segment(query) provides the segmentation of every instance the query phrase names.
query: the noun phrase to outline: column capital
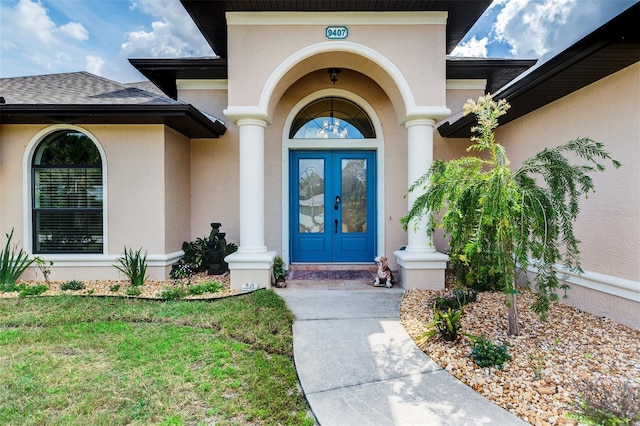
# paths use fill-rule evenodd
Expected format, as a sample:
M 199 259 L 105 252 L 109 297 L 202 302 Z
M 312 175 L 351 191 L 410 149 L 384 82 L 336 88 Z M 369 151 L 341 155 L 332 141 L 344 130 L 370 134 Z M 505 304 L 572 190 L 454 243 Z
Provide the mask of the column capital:
M 407 114 L 402 124 L 409 128 L 409 124 L 416 121 L 429 120 L 433 122 L 432 127 L 435 126 L 435 123 L 451 115 L 451 110 L 444 106 L 417 106 L 407 111 Z M 421 123 L 426 125 L 426 122 Z
M 228 106 L 223 112 L 225 116 L 229 118 L 233 123 L 239 126 L 247 124 L 261 125 L 263 128 L 270 123 L 268 116 L 258 107 L 246 106 Z

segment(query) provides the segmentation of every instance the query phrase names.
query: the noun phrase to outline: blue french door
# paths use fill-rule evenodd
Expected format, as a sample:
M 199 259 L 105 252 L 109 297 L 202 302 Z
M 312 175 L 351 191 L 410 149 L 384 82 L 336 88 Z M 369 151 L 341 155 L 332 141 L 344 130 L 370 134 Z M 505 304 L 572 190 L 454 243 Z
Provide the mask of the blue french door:
M 290 182 L 291 262 L 371 262 L 375 255 L 376 227 L 376 212 L 375 151 L 290 151 Z

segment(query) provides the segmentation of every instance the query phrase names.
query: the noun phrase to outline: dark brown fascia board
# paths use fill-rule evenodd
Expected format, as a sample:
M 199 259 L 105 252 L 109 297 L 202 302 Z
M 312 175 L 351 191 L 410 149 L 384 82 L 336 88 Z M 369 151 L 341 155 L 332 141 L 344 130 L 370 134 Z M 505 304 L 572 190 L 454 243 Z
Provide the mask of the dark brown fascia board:
M 121 105 L 45 104 L 6 104 L 0 106 L 0 123 L 7 124 L 110 124 L 164 124 L 168 126 L 190 138 L 217 138 L 224 134 L 226 130 L 224 123 L 218 120 L 213 121 L 196 108 L 189 104 L 177 105 Z
M 495 93 L 493 98 L 507 100 L 512 106 L 512 110 L 499 120 L 500 125 L 505 124 L 579 89 L 598 80 L 616 72 L 640 60 L 640 32 L 636 24 L 640 21 L 640 2 L 636 4 L 543 64 L 521 79 Z M 631 47 L 636 53 L 636 57 L 610 68 L 605 73 L 593 71 L 588 83 L 580 83 L 564 91 L 569 93 L 559 92 L 552 98 L 546 99 L 543 105 L 532 102 L 525 104 L 527 95 L 534 97 L 536 88 L 574 67 L 579 67 L 581 62 L 611 46 L 625 44 Z M 452 123 L 445 122 L 437 128 L 441 136 L 453 138 L 467 138 L 471 136 L 470 128 L 476 123 L 475 116 L 469 115 L 461 118 Z M 514 109 L 519 110 L 515 114 Z
M 447 79 L 487 79 L 486 93 L 492 93 L 497 91 L 526 71 L 532 67 L 537 63 L 537 59 L 512 59 L 492 58 L 458 57 L 447 57 L 446 62 L 446 73 Z
M 227 66 L 227 60 L 219 58 L 181 58 L 159 59 L 150 59 L 130 58 L 129 61 L 134 67 L 168 96 L 173 99 L 177 99 L 177 91 L 176 80 L 182 78 L 195 78 L 226 79 L 228 75 Z
M 449 15 L 447 26 L 446 47 L 446 52 L 450 53 L 458 44 L 488 7 L 492 0 L 474 0 L 470 1 L 454 0 L 395 0 L 391 1 L 371 0 L 362 1 L 346 0 L 316 0 L 312 1 L 304 0 L 203 0 L 180 0 L 183 6 L 215 53 L 223 58 L 227 58 L 227 36 L 226 11 L 266 11 L 327 12 L 358 12 L 409 11 L 447 11 Z

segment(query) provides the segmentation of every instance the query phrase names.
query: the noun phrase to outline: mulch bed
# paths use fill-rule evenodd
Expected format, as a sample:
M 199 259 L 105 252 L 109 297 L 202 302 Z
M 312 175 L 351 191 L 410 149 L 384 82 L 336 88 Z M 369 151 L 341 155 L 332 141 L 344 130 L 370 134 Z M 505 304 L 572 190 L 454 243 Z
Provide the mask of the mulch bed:
M 165 290 L 182 286 L 194 285 L 207 281 L 216 281 L 223 285 L 223 289 L 214 293 L 207 293 L 200 295 L 189 295 L 182 299 L 207 299 L 227 297 L 239 294 L 238 291 L 230 289 L 230 277 L 228 273 L 224 275 L 216 276 L 209 276 L 204 273 L 193 276 L 190 282 L 183 280 L 156 281 L 150 280 L 146 281 L 142 287 L 139 298 L 155 299 Z M 49 289 L 40 296 L 52 296 L 64 294 L 72 295 L 93 296 L 121 296 L 128 297 L 127 291 L 131 286 L 127 281 L 109 280 L 101 281 L 82 281 L 85 286 L 83 290 L 61 290 L 60 286 L 66 281 L 54 281 L 50 282 Z M 19 296 L 17 292 L 0 292 L 0 298 L 14 298 Z M 25 282 L 29 285 L 43 284 L 43 281 L 33 282 Z
M 471 358 L 472 340 L 464 337 L 455 342 L 447 342 L 435 337 L 417 342 L 420 348 L 447 371 L 479 393 L 534 425 L 577 424 L 577 421 L 567 418 L 566 414 L 574 410 L 587 386 L 598 387 L 606 394 L 615 388 L 621 389 L 626 385 L 640 390 L 640 331 L 617 323 L 607 318 L 599 318 L 562 303 L 552 303 L 547 322 L 541 322 L 538 315 L 529 310 L 535 297 L 531 292 L 525 291 L 518 295 L 518 308 L 521 328 L 519 336 L 508 336 L 507 309 L 504 293 L 498 292 L 479 293 L 477 301 L 464 307 L 462 332 L 477 336 L 485 335 L 493 342 L 507 344 L 512 360 L 506 363 L 503 369 L 478 367 Z M 414 340 L 424 333 L 429 322 L 433 320 L 433 302 L 435 297 L 446 292 L 411 290 L 406 293 L 401 309 L 401 319 L 405 328 Z

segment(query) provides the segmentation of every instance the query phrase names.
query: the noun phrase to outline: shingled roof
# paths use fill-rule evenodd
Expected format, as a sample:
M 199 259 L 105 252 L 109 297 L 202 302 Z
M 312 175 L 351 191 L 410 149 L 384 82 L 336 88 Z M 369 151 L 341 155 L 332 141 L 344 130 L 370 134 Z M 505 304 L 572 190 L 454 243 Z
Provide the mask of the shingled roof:
M 164 124 L 189 137 L 196 138 L 216 138 L 225 133 L 226 127 L 222 121 L 201 111 L 189 104 L 169 98 L 147 83 L 133 84 L 122 84 L 85 72 L 69 73 L 33 76 L 0 79 L 0 121 L 5 124 L 51 124 L 56 123 L 79 124 Z

